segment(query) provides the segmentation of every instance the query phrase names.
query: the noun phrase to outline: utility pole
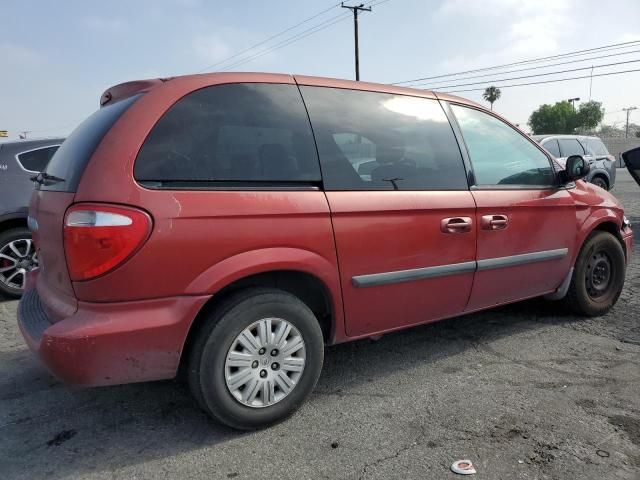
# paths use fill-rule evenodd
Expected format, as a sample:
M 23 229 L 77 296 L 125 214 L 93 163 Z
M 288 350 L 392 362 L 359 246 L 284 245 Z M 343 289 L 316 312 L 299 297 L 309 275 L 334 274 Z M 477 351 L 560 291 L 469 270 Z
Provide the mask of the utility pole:
M 623 108 L 622 110 L 626 112 L 626 123 L 625 134 L 625 138 L 628 138 L 629 122 L 629 120 L 630 112 L 638 108 L 634 106 L 634 107 Z
M 358 11 L 365 11 L 369 12 L 372 10 L 371 7 L 365 8 L 363 3 L 357 6 L 345 6 L 342 2 L 341 7 L 349 9 L 353 12 L 354 20 L 354 27 L 355 49 L 355 71 L 356 81 L 359 81 L 360 77 L 359 72 L 359 51 L 358 28 Z

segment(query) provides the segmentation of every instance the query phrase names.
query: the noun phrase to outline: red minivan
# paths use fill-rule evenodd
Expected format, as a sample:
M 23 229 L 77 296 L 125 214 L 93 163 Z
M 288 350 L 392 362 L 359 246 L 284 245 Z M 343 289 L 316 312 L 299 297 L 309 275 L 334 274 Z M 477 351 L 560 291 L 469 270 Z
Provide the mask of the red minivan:
M 105 385 L 173 378 L 184 373 L 199 404 L 217 420 L 241 429 L 266 426 L 289 415 L 311 393 L 322 369 L 324 346 L 401 329 L 537 296 L 563 301 L 581 315 L 600 315 L 610 310 L 621 294 L 633 236 L 620 204 L 610 193 L 579 180 L 589 170 L 581 156 L 570 157 L 564 170 L 555 165 L 547 152 L 510 123 L 470 101 L 440 93 L 359 82 L 274 74 L 221 73 L 123 83 L 107 90 L 101 97 L 101 107 L 72 133 L 37 180 L 38 185 L 31 202 L 29 224 L 35 238 L 40 267 L 31 274 L 17 315 L 25 340 L 57 377 L 72 384 Z

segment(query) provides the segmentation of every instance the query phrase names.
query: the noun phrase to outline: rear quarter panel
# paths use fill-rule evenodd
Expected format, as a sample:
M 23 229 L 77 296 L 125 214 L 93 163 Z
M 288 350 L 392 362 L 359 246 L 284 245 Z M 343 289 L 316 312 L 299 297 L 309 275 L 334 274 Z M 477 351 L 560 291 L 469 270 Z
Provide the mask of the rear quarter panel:
M 215 84 L 250 82 L 294 84 L 293 76 L 262 74 L 218 74 L 178 78 L 159 85 L 141 97 L 116 123 L 101 142 L 86 169 L 75 197 L 75 202 L 104 202 L 129 205 L 148 210 L 154 221 L 151 237 L 132 258 L 112 272 L 93 280 L 74 283 L 74 289 L 79 300 L 91 302 L 107 302 L 158 298 L 170 296 L 211 294 L 240 277 L 272 270 L 299 270 L 312 274 L 323 281 L 332 298 L 336 326 L 342 325 L 342 305 L 336 256 L 329 209 L 324 192 L 318 190 L 290 191 L 155 190 L 142 187 L 133 179 L 133 166 L 140 147 L 157 120 L 176 101 L 192 91 Z

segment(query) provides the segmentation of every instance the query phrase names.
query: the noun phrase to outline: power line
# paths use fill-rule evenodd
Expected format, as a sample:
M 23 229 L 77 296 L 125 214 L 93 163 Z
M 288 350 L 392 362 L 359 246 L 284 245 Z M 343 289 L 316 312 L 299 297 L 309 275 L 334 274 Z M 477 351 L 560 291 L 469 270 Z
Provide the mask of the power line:
M 335 8 L 342 3 L 338 2 L 306 19 L 271 36 L 245 49 L 222 60 L 207 66 L 195 73 L 200 73 L 222 64 L 267 43 L 272 40 L 279 37 L 292 30 L 318 17 Z
M 511 70 L 495 73 L 491 73 L 480 75 L 459 78 L 454 80 L 451 79 L 432 82 L 420 83 L 410 85 L 411 88 L 426 85 L 435 85 L 444 83 L 448 83 L 452 81 L 466 80 L 480 78 L 490 77 L 498 75 L 534 70 L 548 68 L 563 65 L 583 62 L 593 60 L 618 56 L 631 54 L 640 52 L 640 50 L 634 50 L 626 52 L 622 52 L 581 59 L 572 60 L 564 62 L 559 62 L 551 64 L 530 67 L 519 69 Z
M 496 88 L 509 88 L 513 87 L 534 85 L 552 83 L 566 81 L 589 78 L 592 76 L 590 75 L 586 75 L 584 76 L 580 76 L 561 79 L 556 79 L 543 81 L 523 83 L 519 84 L 503 85 L 497 85 Z M 634 70 L 629 70 L 614 72 L 610 72 L 599 74 L 593 75 L 593 77 L 597 77 L 630 73 L 636 72 L 640 72 L 640 69 L 632 69 Z M 484 91 L 484 88 L 476 88 L 474 89 L 456 90 L 452 91 L 442 92 L 440 93 L 456 93 L 476 91 Z
M 514 77 L 497 79 L 493 79 L 489 81 L 483 81 L 443 86 L 434 90 L 453 88 L 483 84 L 495 82 L 508 81 L 530 78 L 551 75 L 587 70 L 594 68 L 600 68 L 640 62 L 640 58 L 639 59 L 631 60 L 606 64 L 562 70 L 551 72 L 547 72 L 536 74 Z M 432 89 L 427 87 L 424 89 Z
M 227 71 L 238 66 L 249 62 L 274 51 L 285 47 L 293 43 L 329 27 L 350 17 L 350 15 L 345 13 L 332 17 L 325 21 L 317 25 L 311 27 L 288 38 L 253 55 L 240 60 L 232 65 L 226 66 L 223 70 Z M 365 6 L 371 7 L 383 4 L 392 0 L 381 0 L 377 2 L 370 0 L 364 3 Z
M 334 24 L 347 19 L 351 15 L 347 14 L 339 14 L 319 24 L 309 28 L 272 46 L 250 56 L 242 59 L 223 68 L 222 71 L 227 71 L 235 67 L 249 62 L 274 51 L 285 47 L 292 43 L 293 43 L 313 34 L 325 29 Z
M 456 76 L 464 74 L 481 72 L 483 71 L 499 69 L 507 67 L 521 65 L 531 63 L 537 63 L 552 60 L 558 58 L 567 58 L 576 56 L 587 55 L 592 52 L 597 51 L 606 51 L 627 48 L 632 45 L 640 43 L 640 40 L 612 44 L 594 48 L 569 52 L 561 54 L 516 62 L 494 66 L 440 75 L 428 77 L 424 77 L 392 83 L 392 85 L 398 85 L 416 82 L 424 80 L 428 80 Z

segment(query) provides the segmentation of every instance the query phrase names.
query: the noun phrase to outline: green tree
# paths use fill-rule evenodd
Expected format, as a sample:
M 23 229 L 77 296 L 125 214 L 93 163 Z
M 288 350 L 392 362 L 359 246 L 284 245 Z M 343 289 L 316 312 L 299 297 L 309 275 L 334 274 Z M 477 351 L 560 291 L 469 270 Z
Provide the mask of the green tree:
M 576 124 L 581 130 L 590 131 L 594 129 L 602 120 L 604 116 L 604 110 L 601 102 L 593 101 L 587 101 L 589 102 L 582 103 L 579 108 L 576 115 Z
M 553 105 L 546 104 L 542 105 L 530 115 L 528 123 L 534 134 L 569 134 L 573 133 L 577 125 L 577 115 L 572 106 L 568 101 L 557 102 Z
M 624 137 L 625 132 L 624 129 L 617 127 L 613 125 L 602 124 L 598 131 L 598 135 L 602 137 Z
M 493 103 L 496 101 L 501 97 L 501 91 L 499 88 L 492 86 L 486 88 L 482 96 L 483 96 L 484 100 L 490 103 L 491 109 L 492 111 Z

